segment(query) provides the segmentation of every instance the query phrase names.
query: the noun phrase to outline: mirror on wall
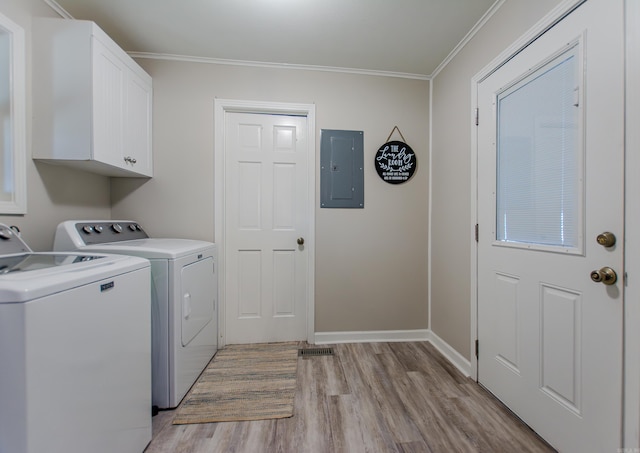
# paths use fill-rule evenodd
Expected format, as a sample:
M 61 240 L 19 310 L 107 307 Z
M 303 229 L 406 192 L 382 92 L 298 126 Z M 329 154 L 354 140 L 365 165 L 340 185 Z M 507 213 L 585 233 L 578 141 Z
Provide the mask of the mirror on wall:
M 25 45 L 24 30 L 0 12 L 0 214 L 26 214 L 26 173 L 25 164 L 26 142 L 26 102 Z

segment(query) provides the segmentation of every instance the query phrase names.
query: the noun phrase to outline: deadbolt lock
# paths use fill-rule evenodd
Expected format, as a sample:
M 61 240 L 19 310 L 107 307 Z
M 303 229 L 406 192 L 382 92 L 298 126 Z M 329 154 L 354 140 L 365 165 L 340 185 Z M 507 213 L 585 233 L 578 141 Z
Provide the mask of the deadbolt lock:
M 590 276 L 592 280 L 597 283 L 602 283 L 606 285 L 612 285 L 616 283 L 617 279 L 617 274 L 612 268 L 608 267 L 604 267 L 599 270 L 595 270 L 591 272 Z
M 597 242 L 604 247 L 612 247 L 616 242 L 616 238 L 614 234 L 610 232 L 603 232 L 597 236 Z

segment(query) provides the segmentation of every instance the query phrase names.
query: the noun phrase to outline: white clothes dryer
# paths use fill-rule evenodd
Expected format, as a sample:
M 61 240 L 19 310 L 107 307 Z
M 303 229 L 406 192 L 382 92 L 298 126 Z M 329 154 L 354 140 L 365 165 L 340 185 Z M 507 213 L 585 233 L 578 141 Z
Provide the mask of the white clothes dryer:
M 34 253 L 9 227 L 0 224 L 0 453 L 58 453 L 81 452 L 108 453 L 141 453 L 152 438 L 151 408 L 151 366 L 149 261 L 134 257 L 71 253 Z
M 131 255 L 148 259 L 151 263 L 152 315 L 152 403 L 155 408 L 163 409 L 176 407 L 217 351 L 218 322 L 217 309 L 217 260 L 215 243 L 185 239 L 150 238 L 137 222 L 128 220 L 84 221 L 72 220 L 59 224 L 55 233 L 54 249 Z

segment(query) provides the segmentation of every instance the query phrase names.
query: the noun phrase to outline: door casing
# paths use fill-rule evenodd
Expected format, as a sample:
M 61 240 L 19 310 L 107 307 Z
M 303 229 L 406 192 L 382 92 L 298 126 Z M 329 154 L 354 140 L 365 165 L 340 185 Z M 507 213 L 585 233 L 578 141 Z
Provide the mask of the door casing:
M 623 428 L 624 447 L 631 449 L 640 447 L 640 330 L 636 327 L 640 325 L 640 284 L 638 276 L 640 269 L 640 201 L 637 194 L 640 194 L 640 180 L 637 176 L 640 172 L 640 130 L 633 125 L 640 124 L 640 62 L 640 30 L 637 26 L 640 21 L 640 2 L 627 0 L 625 5 L 626 27 L 626 49 L 625 64 L 626 68 L 625 107 L 626 123 L 630 126 L 625 128 L 625 193 L 625 230 L 626 242 L 624 251 L 627 276 L 624 292 L 625 307 L 624 318 L 625 327 L 624 344 L 625 354 L 623 359 L 625 364 L 623 393 L 624 397 Z
M 314 320 L 315 306 L 314 296 L 315 292 L 315 224 L 316 188 L 315 177 L 316 171 L 315 104 L 304 104 L 273 102 L 220 99 L 214 100 L 214 131 L 215 137 L 214 144 L 215 206 L 214 210 L 215 218 L 214 224 L 215 228 L 214 240 L 217 245 L 218 255 L 218 273 L 219 283 L 218 292 L 220 325 L 219 330 L 219 348 L 226 346 L 226 328 L 224 320 L 226 315 L 225 280 L 226 276 L 224 267 L 225 257 L 225 233 L 224 229 L 225 207 L 225 159 L 224 154 L 225 132 L 224 122 L 226 112 L 252 113 L 261 114 L 299 115 L 307 117 L 307 142 L 309 158 L 308 163 L 307 187 L 309 212 L 308 225 L 308 234 L 304 241 L 308 259 L 307 268 L 307 335 L 307 342 L 313 345 L 315 336 Z

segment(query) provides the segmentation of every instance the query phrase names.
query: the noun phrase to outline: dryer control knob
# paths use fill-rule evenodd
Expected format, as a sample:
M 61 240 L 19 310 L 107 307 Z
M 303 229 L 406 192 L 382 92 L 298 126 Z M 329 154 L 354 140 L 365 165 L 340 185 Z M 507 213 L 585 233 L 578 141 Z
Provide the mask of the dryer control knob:
M 89 225 L 84 225 L 82 229 L 86 234 L 91 234 L 93 231 L 93 227 Z
M 111 226 L 112 230 L 117 233 L 122 233 L 123 229 L 121 225 L 116 223 Z

